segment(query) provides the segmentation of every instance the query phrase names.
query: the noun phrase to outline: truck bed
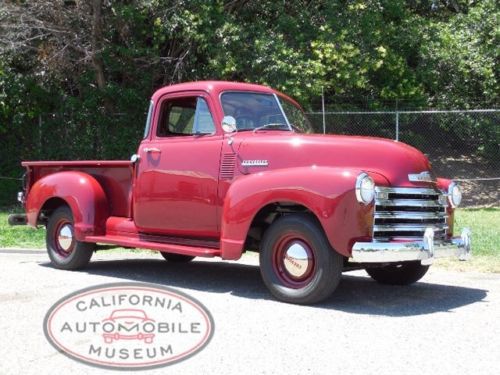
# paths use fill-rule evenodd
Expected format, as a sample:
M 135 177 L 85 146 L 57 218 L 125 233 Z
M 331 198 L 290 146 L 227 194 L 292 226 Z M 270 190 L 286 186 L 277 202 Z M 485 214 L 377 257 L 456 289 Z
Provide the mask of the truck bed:
M 41 178 L 47 175 L 65 171 L 78 171 L 86 173 L 94 177 L 100 184 L 103 188 L 110 203 L 110 212 L 112 216 L 131 217 L 132 182 L 133 170 L 133 164 L 127 160 L 108 161 L 88 160 L 82 161 L 31 161 L 23 162 L 21 165 L 27 168 L 26 193 L 30 189 L 33 184 Z

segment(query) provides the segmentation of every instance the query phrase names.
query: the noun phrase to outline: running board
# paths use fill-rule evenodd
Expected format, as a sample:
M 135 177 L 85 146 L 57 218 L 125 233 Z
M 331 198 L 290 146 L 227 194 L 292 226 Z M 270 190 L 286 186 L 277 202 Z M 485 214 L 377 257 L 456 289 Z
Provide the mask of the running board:
M 211 257 L 220 256 L 221 253 L 219 248 L 199 247 L 167 243 L 154 242 L 140 239 L 141 238 L 128 237 L 113 235 L 107 235 L 105 236 L 86 236 L 84 242 L 111 244 L 119 246 L 153 250 L 184 255 L 204 257 Z

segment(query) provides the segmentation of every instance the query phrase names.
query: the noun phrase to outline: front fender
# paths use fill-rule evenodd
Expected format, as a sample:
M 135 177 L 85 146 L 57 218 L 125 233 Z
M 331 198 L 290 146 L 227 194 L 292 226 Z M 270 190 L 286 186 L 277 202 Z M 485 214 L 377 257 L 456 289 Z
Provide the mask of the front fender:
M 26 203 L 26 208 L 28 225 L 36 227 L 38 218 L 41 210 L 47 201 L 53 198 L 58 198 L 64 200 L 71 209 L 74 218 L 75 236 L 77 240 L 84 240 L 85 237 L 91 235 L 101 235 L 105 234 L 105 222 L 109 215 L 109 207 L 107 198 L 101 186 L 95 178 L 88 174 L 76 171 L 64 171 L 45 176 L 36 182 L 31 188 L 28 195 Z
M 248 231 L 253 219 L 260 209 L 271 203 L 284 202 L 292 202 L 306 207 L 314 214 L 321 224 L 332 247 L 340 254 L 349 257 L 353 243 L 362 239 L 366 240 L 372 236 L 373 214 L 373 205 L 362 205 L 356 199 L 354 190 L 356 177 L 363 171 L 356 169 L 312 166 L 293 168 L 257 173 L 239 178 L 230 187 L 225 198 L 222 218 L 221 235 L 221 255 L 223 259 L 238 259 L 241 255 Z M 368 172 L 374 178 L 376 185 L 387 185 L 388 181 L 381 175 Z

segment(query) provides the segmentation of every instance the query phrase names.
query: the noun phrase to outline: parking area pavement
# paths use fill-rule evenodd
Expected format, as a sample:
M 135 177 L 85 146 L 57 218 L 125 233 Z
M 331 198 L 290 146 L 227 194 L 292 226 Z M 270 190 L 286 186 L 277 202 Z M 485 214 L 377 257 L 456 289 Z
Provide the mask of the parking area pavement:
M 2 333 L 0 348 L 0 374 L 94 374 L 117 371 L 98 369 L 67 358 L 50 346 L 43 333 L 43 319 L 49 308 L 62 297 L 83 288 L 104 283 L 129 281 L 153 283 L 174 288 L 195 297 L 210 310 L 215 322 L 215 332 L 212 340 L 205 349 L 189 359 L 148 373 L 194 374 L 404 374 L 500 374 L 500 274 L 461 273 L 432 268 L 422 281 L 410 287 L 385 286 L 374 283 L 362 270 L 344 274 L 338 290 L 324 303 L 313 306 L 300 306 L 281 303 L 273 299 L 261 280 L 256 256 L 246 256 L 239 262 L 198 259 L 186 264 L 173 264 L 152 253 L 97 253 L 86 270 L 75 272 L 57 270 L 51 267 L 44 251 L 2 249 L 0 253 L 0 329 Z

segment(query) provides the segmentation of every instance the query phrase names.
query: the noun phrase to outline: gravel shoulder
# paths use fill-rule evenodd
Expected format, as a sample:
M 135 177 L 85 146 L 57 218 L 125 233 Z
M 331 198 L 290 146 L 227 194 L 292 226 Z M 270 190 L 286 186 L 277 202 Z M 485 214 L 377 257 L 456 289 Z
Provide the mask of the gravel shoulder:
M 44 251 L 19 250 L 0 250 L 0 328 L 4 335 L 0 349 L 0 374 L 44 374 L 61 373 L 84 374 L 117 373 L 87 366 L 63 356 L 50 346 L 43 335 L 42 324 L 47 310 L 60 298 L 79 289 L 108 282 L 130 281 L 154 283 L 176 288 L 198 299 L 211 311 L 215 321 L 215 335 L 205 349 L 189 360 L 147 373 L 206 374 L 321 374 L 341 372 L 345 374 L 370 374 L 380 372 L 387 374 L 429 374 L 437 371 L 441 374 L 499 374 L 498 348 L 500 343 L 500 274 L 448 271 L 433 267 L 422 281 L 410 287 L 383 286 L 374 282 L 362 271 L 346 273 L 336 293 L 327 302 L 314 306 L 298 306 L 281 303 L 274 300 L 261 281 L 256 257 L 246 255 L 240 262 L 225 262 L 217 260 L 197 260 L 188 264 L 169 264 L 158 255 L 150 253 L 141 254 L 97 253 L 86 270 L 78 272 L 55 270 L 49 264 Z

